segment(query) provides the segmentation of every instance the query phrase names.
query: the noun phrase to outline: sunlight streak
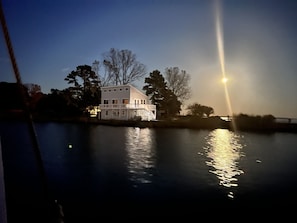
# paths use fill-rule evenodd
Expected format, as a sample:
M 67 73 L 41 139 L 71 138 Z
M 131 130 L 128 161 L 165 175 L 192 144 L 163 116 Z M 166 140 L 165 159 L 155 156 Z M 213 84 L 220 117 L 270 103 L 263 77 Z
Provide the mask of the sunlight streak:
M 232 116 L 233 114 L 232 106 L 231 105 L 231 101 L 228 90 L 227 85 L 228 78 L 226 76 L 225 61 L 224 48 L 224 44 L 222 27 L 222 23 L 221 6 L 218 0 L 215 3 L 215 19 L 216 35 L 218 51 L 218 55 L 221 69 L 222 77 L 222 81 L 224 85 L 225 96 L 229 114 L 228 115 Z M 236 131 L 236 127 L 233 119 L 232 118 L 231 123 L 234 131 L 235 129 Z
M 223 38 L 222 23 L 221 9 L 219 1 L 216 1 L 215 13 L 216 35 L 217 39 L 218 53 L 221 70 L 223 79 L 226 79 L 225 65 L 224 50 Z

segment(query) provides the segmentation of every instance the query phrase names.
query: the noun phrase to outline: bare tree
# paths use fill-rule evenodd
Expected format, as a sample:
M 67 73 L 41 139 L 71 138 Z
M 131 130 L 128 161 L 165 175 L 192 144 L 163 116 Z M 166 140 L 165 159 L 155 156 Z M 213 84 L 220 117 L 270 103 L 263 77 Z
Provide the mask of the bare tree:
M 104 81 L 109 84 L 118 85 L 124 85 L 135 81 L 145 76 L 146 72 L 146 69 L 144 65 L 136 60 L 136 55 L 129 50 L 120 50 L 111 48 L 109 52 L 105 53 L 103 57 L 104 57 L 103 65 L 105 69 Z
M 104 60 L 103 63 L 103 65 L 105 69 L 104 68 L 104 73 L 102 74 L 101 72 L 100 78 L 101 82 L 101 86 L 108 86 L 109 84 L 113 84 L 113 81 L 115 78 L 113 71 L 113 68 L 110 61 Z
M 176 95 L 179 100 L 179 101 L 184 102 L 184 101 L 189 99 L 191 95 L 191 90 L 189 86 L 190 76 L 185 70 L 181 70 L 177 67 L 171 67 L 165 69 L 165 78 L 167 82 L 168 88 Z

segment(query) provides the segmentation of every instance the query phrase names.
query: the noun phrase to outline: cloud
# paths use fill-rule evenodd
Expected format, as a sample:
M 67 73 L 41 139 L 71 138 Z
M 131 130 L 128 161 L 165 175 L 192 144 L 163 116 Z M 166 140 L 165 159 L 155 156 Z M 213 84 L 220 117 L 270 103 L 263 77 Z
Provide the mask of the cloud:
M 62 72 L 66 72 L 70 70 L 70 68 L 68 67 L 64 68 L 62 68 Z

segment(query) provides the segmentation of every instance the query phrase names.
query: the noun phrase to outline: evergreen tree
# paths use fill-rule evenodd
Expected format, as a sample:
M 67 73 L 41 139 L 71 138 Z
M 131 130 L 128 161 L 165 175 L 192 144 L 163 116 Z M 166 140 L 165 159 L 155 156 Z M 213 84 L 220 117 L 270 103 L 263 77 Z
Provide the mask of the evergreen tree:
M 84 109 L 88 106 L 93 105 L 98 105 L 100 102 L 100 82 L 98 77 L 94 71 L 93 71 L 91 66 L 87 65 L 79 65 L 81 66 L 77 66 L 76 70 L 69 73 L 65 79 L 68 83 L 68 84 L 73 85 L 67 89 L 71 94 L 72 105 L 73 104 L 75 104 L 83 110 Z
M 155 71 L 151 72 L 149 77 L 145 78 L 145 82 L 146 84 L 143 88 L 144 92 L 145 90 L 146 95 L 150 96 L 150 101 L 151 99 L 152 103 L 156 105 L 157 113 L 158 118 L 167 118 L 172 117 L 179 113 L 181 109 L 181 102 L 179 101 L 178 100 L 176 95 L 169 89 L 168 88 L 164 78 L 162 74 L 157 70 L 153 70 Z

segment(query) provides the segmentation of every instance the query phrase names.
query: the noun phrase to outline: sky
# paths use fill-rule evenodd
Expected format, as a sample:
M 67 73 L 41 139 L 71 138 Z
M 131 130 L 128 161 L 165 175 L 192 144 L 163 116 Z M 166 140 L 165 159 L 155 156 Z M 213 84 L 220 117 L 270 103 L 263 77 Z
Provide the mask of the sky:
M 297 13 L 297 1 L 292 0 L 103 0 L 1 0 L 10 37 L 23 83 L 32 83 L 40 85 L 42 92 L 49 93 L 51 89 L 64 89 L 69 87 L 64 78 L 79 65 L 91 65 L 96 60 L 102 61 L 103 55 L 112 48 L 129 50 L 136 55 L 137 60 L 145 65 L 148 78 L 150 71 L 159 70 L 163 75 L 166 67 L 177 67 L 190 75 L 191 98 L 185 102 L 183 108 L 192 103 L 196 103 L 212 107 L 215 115 L 245 114 L 252 115 L 262 115 L 271 114 L 277 117 L 297 118 Z M 2 31 L 0 38 L 0 81 L 16 82 Z M 144 78 L 133 84 L 141 90 L 144 85 Z M 220 81 L 224 75 L 229 79 L 225 84 Z M 221 49 L 218 44 L 218 39 L 221 39 Z

